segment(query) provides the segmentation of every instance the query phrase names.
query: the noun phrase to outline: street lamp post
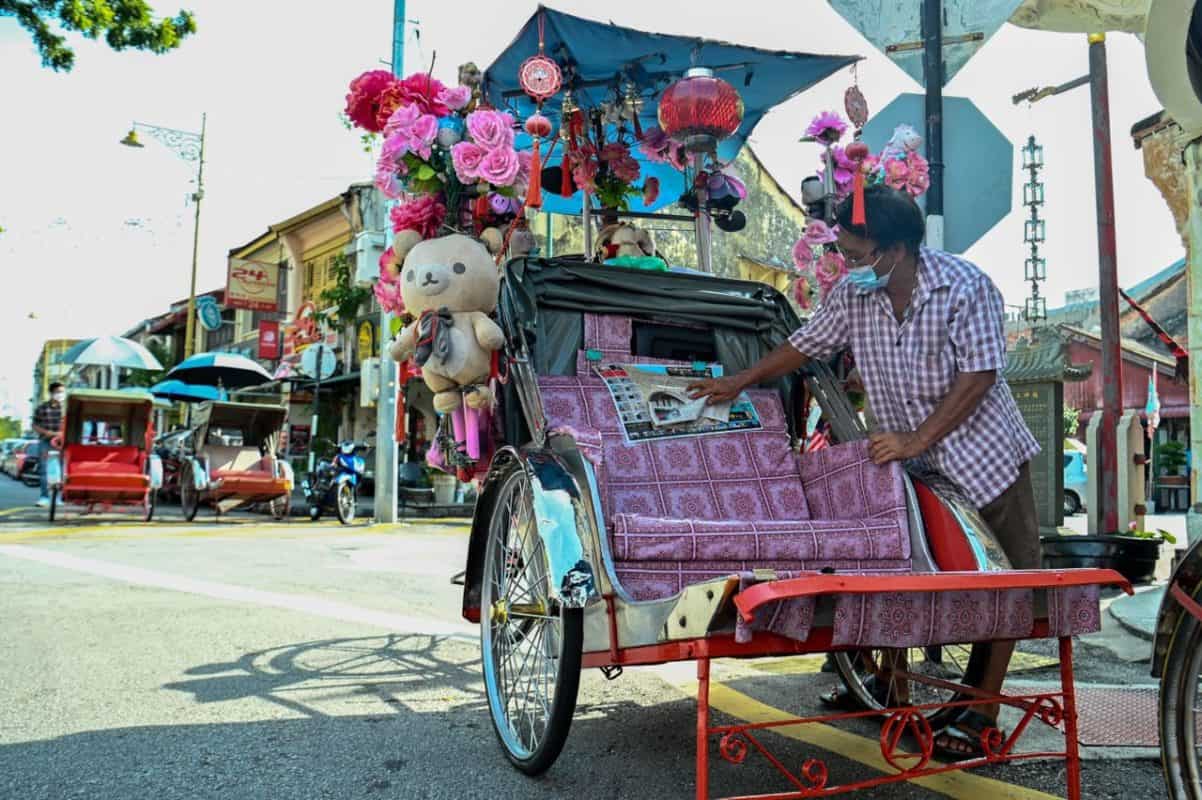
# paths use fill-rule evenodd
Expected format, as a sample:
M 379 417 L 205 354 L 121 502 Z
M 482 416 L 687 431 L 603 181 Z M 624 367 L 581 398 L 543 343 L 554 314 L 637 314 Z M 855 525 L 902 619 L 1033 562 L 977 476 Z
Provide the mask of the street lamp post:
M 200 207 L 204 195 L 203 180 L 206 114 L 202 114 L 202 122 L 199 134 L 191 132 L 134 122 L 129 131 L 120 143 L 126 146 L 137 148 L 145 147 L 138 139 L 138 132 L 143 131 L 170 149 L 183 160 L 197 162 L 197 185 L 192 197 L 195 206 L 191 274 L 186 316 L 184 358 L 191 357 L 195 348 L 196 297 Z

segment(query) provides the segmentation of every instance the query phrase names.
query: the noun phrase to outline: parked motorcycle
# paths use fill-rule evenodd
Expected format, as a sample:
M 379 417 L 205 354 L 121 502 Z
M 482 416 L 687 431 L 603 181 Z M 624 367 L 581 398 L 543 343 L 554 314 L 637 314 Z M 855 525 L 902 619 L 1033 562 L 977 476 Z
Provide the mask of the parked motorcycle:
M 323 459 L 318 462 L 313 472 L 308 475 L 302 485 L 308 506 L 310 519 L 315 521 L 319 519 L 323 512 L 332 508 L 342 524 L 350 524 L 355 518 L 358 489 L 366 470 L 366 461 L 357 452 L 362 445 L 351 440 L 339 444 L 337 451 L 331 459 Z

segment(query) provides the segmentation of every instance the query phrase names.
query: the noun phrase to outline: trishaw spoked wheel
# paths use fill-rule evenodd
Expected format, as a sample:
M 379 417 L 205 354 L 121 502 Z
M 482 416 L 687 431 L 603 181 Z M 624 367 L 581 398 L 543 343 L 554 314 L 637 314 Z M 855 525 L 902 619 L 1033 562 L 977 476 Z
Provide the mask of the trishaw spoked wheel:
M 355 499 L 354 488 L 350 483 L 342 483 L 337 490 L 336 505 L 337 516 L 341 524 L 350 524 L 354 520 L 356 511 L 355 507 L 356 503 Z
M 190 464 L 185 464 L 180 473 L 180 495 L 181 511 L 186 521 L 193 521 L 197 513 L 199 505 L 199 494 L 195 484 L 193 469 Z
M 979 683 L 990 644 L 976 644 L 977 654 L 973 654 L 974 645 L 964 644 L 903 648 L 876 648 L 836 653 L 834 659 L 838 674 L 858 705 L 870 711 L 902 706 L 947 703 L 961 698 L 960 693 L 948 687 L 923 680 L 929 678 L 943 683 L 975 685 Z M 923 713 L 929 720 L 938 721 L 948 713 L 944 710 L 933 709 Z
M 1202 800 L 1201 731 L 1202 717 L 1202 623 L 1187 611 L 1183 611 L 1171 638 L 1161 678 L 1159 718 L 1162 765 L 1169 797 L 1175 800 Z
M 269 501 L 269 506 L 272 517 L 277 520 L 284 520 L 289 516 L 291 504 L 291 499 L 290 495 L 282 495 Z
M 530 775 L 541 774 L 553 764 L 566 741 L 575 708 L 580 675 L 582 644 L 582 609 L 565 609 L 550 598 L 546 555 L 535 527 L 532 490 L 526 472 L 516 464 L 504 475 L 490 524 L 483 569 L 481 599 L 481 640 L 484 677 L 494 727 L 508 758 L 519 770 Z

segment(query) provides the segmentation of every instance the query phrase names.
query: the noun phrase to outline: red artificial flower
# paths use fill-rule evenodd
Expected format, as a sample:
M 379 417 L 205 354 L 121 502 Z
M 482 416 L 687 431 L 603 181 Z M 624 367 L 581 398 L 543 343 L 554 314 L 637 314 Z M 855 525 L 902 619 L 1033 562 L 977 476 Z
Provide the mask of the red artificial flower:
M 390 213 L 394 234 L 406 230 L 413 230 L 420 234 L 423 239 L 433 238 L 439 231 L 446 217 L 446 209 L 436 196 L 427 194 L 416 197 L 408 202 L 395 206 Z
M 390 72 L 383 70 L 373 70 L 361 74 L 350 83 L 349 92 L 346 96 L 346 113 L 355 125 L 372 132 L 381 132 L 395 105 L 387 113 L 381 116 L 381 99 L 383 94 L 398 84 Z
M 402 80 L 399 85 L 401 101 L 405 104 L 413 104 L 418 106 L 423 112 L 440 118 L 448 115 L 451 110 L 446 103 L 445 85 L 426 73 L 416 73 Z

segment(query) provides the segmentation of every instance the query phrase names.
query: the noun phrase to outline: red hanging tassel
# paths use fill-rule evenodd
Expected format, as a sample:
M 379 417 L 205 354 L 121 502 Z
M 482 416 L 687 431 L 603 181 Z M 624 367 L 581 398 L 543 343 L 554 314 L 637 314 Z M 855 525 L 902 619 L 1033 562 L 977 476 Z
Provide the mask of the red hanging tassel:
M 862 163 L 869 154 L 869 147 L 861 141 L 856 141 L 848 145 L 845 151 L 846 156 L 855 163 L 855 171 L 853 181 L 853 195 L 852 224 L 858 226 L 866 226 L 866 219 L 864 189 L 864 176 L 862 168 Z
M 475 201 L 474 215 L 478 226 L 482 229 L 489 212 L 490 208 L 487 195 L 487 192 L 482 191 L 477 197 Z
M 542 191 L 541 182 L 540 140 L 536 137 L 533 141 L 533 150 L 529 183 L 525 203 L 526 207 L 537 209 L 542 206 L 541 195 Z

